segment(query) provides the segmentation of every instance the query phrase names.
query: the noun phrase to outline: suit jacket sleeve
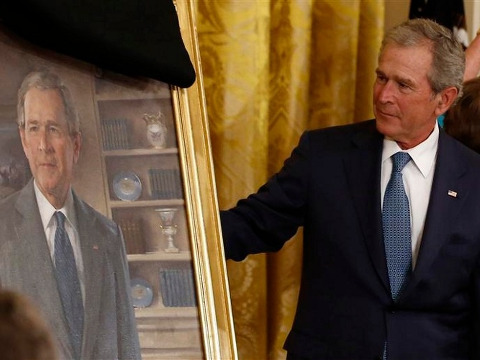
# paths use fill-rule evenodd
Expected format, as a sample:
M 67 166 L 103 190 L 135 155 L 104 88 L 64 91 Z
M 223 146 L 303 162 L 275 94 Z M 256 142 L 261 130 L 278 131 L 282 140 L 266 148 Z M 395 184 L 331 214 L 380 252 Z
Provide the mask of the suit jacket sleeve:
M 79 223 L 79 231 L 82 241 L 82 255 L 84 260 L 86 284 L 86 313 L 88 317 L 84 353 L 86 359 L 140 359 L 139 343 L 131 297 L 130 280 L 122 233 L 117 224 L 99 213 L 84 202 L 76 198 L 76 210 Z
M 118 241 L 118 245 L 119 252 L 114 260 L 115 262 L 116 289 L 117 311 L 117 325 L 119 337 L 118 341 L 119 359 L 126 359 L 124 360 L 136 359 L 140 360 L 140 356 L 138 336 L 131 297 L 130 283 L 129 278 L 128 265 L 125 253 L 123 237 L 121 231 L 117 225 Z
M 298 145 L 293 151 L 290 158 L 285 161 L 283 168 L 255 193 L 244 199 L 240 200 L 235 208 L 220 212 L 226 258 L 242 260 L 249 254 L 265 252 L 278 251 L 288 239 L 292 237 L 303 223 L 305 210 L 305 200 L 308 190 L 308 174 L 310 165 L 309 152 L 309 133 L 305 132 L 302 136 Z
M 473 278 L 473 285 L 474 293 L 473 302 L 475 305 L 473 309 L 473 313 L 474 315 L 472 320 L 473 328 L 473 335 L 471 343 L 472 345 L 472 358 L 476 359 L 480 359 L 480 258 L 477 262 L 477 266 Z

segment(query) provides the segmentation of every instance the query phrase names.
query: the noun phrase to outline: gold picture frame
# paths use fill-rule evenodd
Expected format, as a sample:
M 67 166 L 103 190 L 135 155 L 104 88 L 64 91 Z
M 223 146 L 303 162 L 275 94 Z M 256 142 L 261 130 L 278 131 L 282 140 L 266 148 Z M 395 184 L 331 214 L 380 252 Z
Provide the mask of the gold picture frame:
M 99 69 L 92 65 L 29 44 L 4 31 L 0 31 L 0 60 L 3 70 L 3 81 L 0 93 L 0 169 L 7 168 L 19 176 L 1 184 L 0 199 L 22 188 L 31 176 L 21 146 L 16 124 L 16 92 L 24 76 L 33 70 L 47 69 L 57 73 L 71 90 L 82 124 L 83 149 L 75 173 L 73 188 L 78 195 L 99 212 L 113 219 L 123 230 L 131 278 L 145 280 L 153 298 L 144 298 L 142 294 L 135 310 L 143 359 L 237 359 L 229 292 L 219 220 L 214 176 L 200 58 L 195 27 L 195 9 L 193 0 L 175 0 L 181 34 L 197 75 L 195 83 L 188 88 L 181 88 L 150 79 L 136 79 Z M 165 297 L 166 266 L 176 270 L 192 269 L 194 297 L 183 303 Z M 152 142 L 146 132 L 149 123 L 162 123 L 168 134 L 164 143 Z M 174 208 L 177 217 L 173 224 L 163 224 L 158 210 Z M 162 184 L 166 177 L 166 170 L 175 170 L 173 183 Z M 186 280 L 178 280 L 181 294 Z M 164 194 L 165 186 L 174 193 Z M 168 225 L 173 232 L 167 233 Z M 126 172 L 130 175 L 118 177 Z
M 197 236 L 191 235 L 198 238 L 194 245 L 198 247 L 195 256 L 196 267 L 200 270 L 197 274 L 197 284 L 202 284 L 198 290 L 205 301 L 201 307 L 206 358 L 211 359 L 237 359 L 237 355 L 231 306 L 218 210 L 218 205 L 215 186 L 215 181 L 209 133 L 200 57 L 194 19 L 194 0 L 175 0 L 179 17 L 180 27 L 185 44 L 197 71 L 197 81 L 193 86 L 187 89 L 177 89 L 181 92 L 186 92 L 187 96 L 183 97 L 177 92 L 179 99 L 188 99 L 188 102 L 179 101 L 184 113 L 189 114 L 189 122 L 182 122 L 183 127 L 179 131 L 186 140 L 182 152 L 186 162 L 191 165 L 183 170 L 188 178 L 194 181 L 186 188 L 195 189 L 191 194 L 192 215 L 191 219 L 195 219 L 196 223 L 191 225 L 191 229 L 196 229 Z

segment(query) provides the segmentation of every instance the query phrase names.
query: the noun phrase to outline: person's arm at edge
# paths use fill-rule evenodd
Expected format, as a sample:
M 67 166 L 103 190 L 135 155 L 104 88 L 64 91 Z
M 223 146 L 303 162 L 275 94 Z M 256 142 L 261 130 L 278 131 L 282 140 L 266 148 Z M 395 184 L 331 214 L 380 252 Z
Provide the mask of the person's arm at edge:
M 480 29 L 475 37 L 465 51 L 466 63 L 465 71 L 464 76 L 464 81 L 466 81 L 475 78 L 479 74 L 480 70 Z

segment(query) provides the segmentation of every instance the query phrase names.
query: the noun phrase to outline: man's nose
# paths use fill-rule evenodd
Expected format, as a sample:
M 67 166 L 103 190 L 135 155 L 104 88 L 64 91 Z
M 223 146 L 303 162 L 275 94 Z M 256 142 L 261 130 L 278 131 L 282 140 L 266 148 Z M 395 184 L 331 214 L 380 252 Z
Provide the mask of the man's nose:
M 51 150 L 50 142 L 47 131 L 45 130 L 41 130 L 39 134 L 39 140 L 38 149 L 42 151 L 47 152 Z
M 384 103 L 387 102 L 392 99 L 394 92 L 394 86 L 392 82 L 391 81 L 387 81 L 386 83 L 382 85 L 380 89 L 379 88 L 378 100 Z

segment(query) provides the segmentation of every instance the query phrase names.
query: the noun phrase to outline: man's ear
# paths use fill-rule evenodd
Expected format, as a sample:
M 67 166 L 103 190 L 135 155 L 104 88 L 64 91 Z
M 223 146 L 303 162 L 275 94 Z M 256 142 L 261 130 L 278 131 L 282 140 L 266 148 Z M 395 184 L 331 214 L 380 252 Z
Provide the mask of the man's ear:
M 20 126 L 19 127 L 19 132 L 22 145 L 22 147 L 26 157 L 28 158 L 28 155 L 26 150 L 25 139 L 25 128 Z
M 458 95 L 458 89 L 452 86 L 442 90 L 442 92 L 436 95 L 439 97 L 439 98 L 436 111 L 436 115 L 439 116 L 447 111 L 454 102 Z
M 78 161 L 80 154 L 81 147 L 82 143 L 82 137 L 81 132 L 77 132 L 74 136 L 73 134 L 74 159 L 74 163 L 75 165 Z

